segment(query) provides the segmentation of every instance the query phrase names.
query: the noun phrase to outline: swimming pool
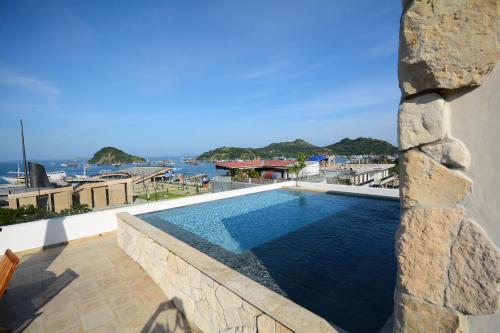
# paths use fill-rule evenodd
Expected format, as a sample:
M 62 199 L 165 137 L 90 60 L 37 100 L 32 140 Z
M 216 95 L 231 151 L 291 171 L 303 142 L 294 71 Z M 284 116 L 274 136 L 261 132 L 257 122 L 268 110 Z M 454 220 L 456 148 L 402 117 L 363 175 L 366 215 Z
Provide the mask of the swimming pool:
M 337 325 L 351 332 L 378 332 L 392 312 L 396 270 L 394 251 L 394 241 L 399 219 L 399 201 L 353 196 L 348 196 L 289 190 L 274 190 L 140 215 L 140 218 L 203 252 Z

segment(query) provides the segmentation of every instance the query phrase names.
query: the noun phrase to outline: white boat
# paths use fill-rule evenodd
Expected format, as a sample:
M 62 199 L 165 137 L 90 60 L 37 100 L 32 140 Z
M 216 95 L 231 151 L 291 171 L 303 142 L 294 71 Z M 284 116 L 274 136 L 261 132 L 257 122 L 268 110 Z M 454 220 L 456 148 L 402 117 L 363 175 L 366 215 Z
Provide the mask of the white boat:
M 67 176 L 66 172 L 64 171 L 57 171 L 53 172 L 47 172 L 47 177 L 48 175 L 49 182 L 53 183 L 57 183 L 59 181 L 63 181 Z
M 63 181 L 67 176 L 66 172 L 64 171 L 56 171 L 54 172 L 47 172 L 47 176 L 49 180 L 50 183 L 56 183 L 60 181 Z M 20 172 L 19 168 L 19 164 L 18 166 L 17 177 L 2 177 L 2 180 L 3 179 L 9 183 L 14 185 L 23 184 L 25 183 L 24 174 L 25 173 Z
M 15 177 L 2 177 L 2 179 L 3 179 L 10 184 L 16 185 L 20 184 L 24 184 L 25 180 L 24 177 L 24 173 L 21 173 L 19 163 L 18 165 L 17 172 L 17 176 Z M 14 172 L 8 172 L 11 173 L 16 173 Z

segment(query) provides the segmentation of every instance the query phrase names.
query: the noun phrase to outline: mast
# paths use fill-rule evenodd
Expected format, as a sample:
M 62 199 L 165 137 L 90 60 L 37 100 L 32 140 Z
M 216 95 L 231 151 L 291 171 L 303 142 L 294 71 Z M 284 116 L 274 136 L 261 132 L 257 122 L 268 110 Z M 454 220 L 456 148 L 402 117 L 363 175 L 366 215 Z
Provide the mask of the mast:
M 23 123 L 21 118 L 20 122 L 21 128 L 22 150 L 23 154 L 24 176 L 25 184 L 25 189 L 29 188 L 28 187 L 28 170 L 26 157 L 25 146 L 24 136 Z

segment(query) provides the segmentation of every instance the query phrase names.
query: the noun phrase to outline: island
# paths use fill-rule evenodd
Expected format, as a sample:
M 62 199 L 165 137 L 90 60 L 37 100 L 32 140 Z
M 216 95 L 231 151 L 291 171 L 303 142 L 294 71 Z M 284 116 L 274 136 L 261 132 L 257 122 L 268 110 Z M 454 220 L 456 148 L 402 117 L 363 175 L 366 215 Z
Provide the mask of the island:
M 360 137 L 356 139 L 345 138 L 336 143 L 325 146 L 316 146 L 302 139 L 298 139 L 287 142 L 272 143 L 264 147 L 258 148 L 221 147 L 205 152 L 197 157 L 198 160 L 234 160 L 265 159 L 275 157 L 296 157 L 300 154 L 309 155 L 340 155 L 344 156 L 357 155 L 394 155 L 398 151 L 397 147 L 386 141 L 377 139 Z
M 125 163 L 136 163 L 145 162 L 144 158 L 128 154 L 121 150 L 114 147 L 105 147 L 98 150 L 88 162 L 92 164 L 104 164 Z

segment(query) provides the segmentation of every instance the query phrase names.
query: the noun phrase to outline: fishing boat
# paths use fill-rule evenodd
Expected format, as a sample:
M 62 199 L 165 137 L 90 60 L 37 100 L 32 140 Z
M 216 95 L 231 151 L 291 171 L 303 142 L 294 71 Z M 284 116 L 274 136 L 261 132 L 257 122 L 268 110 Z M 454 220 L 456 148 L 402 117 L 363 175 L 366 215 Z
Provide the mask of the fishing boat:
M 194 159 L 189 159 L 185 161 L 185 163 L 194 165 L 198 165 L 200 163 Z
M 17 177 L 2 177 L 5 181 L 11 184 L 15 185 L 24 184 L 25 182 L 24 172 L 20 172 L 20 168 L 18 163 Z M 48 172 L 46 173 L 50 183 L 56 183 L 59 181 L 63 181 L 67 176 L 66 172 L 64 171 L 57 171 L 53 172 Z
M 16 185 L 20 184 L 24 184 L 25 180 L 24 177 L 24 173 L 21 172 L 19 164 L 18 163 L 17 174 L 16 172 L 17 176 L 15 177 L 2 177 L 2 179 L 3 179 L 10 184 Z M 8 172 L 11 173 L 16 173 L 14 172 Z

